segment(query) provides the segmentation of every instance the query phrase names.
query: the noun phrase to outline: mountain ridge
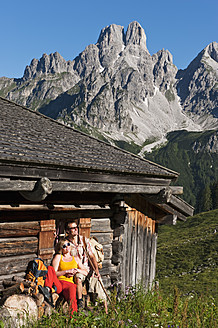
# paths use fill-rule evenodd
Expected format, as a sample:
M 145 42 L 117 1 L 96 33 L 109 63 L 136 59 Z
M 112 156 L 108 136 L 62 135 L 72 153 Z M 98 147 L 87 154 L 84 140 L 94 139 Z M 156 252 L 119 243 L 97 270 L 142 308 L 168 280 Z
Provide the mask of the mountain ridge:
M 125 33 L 123 26 L 114 24 L 107 26 L 101 30 L 97 43 L 88 45 L 73 61 L 66 61 L 58 52 L 48 55 L 44 54 L 40 59 L 33 59 L 30 65 L 26 66 L 23 77 L 19 79 L 0 78 L 0 95 L 8 99 L 41 112 L 46 115 L 98 137 L 103 138 L 112 143 L 120 141 L 137 145 L 141 147 L 146 143 L 165 141 L 166 134 L 171 131 L 185 129 L 192 131 L 198 131 L 218 128 L 217 111 L 217 72 L 218 44 L 215 42 L 209 45 L 190 64 L 186 70 L 178 70 L 169 51 L 163 49 L 151 56 L 147 48 L 145 32 L 139 23 L 134 21 L 130 23 Z M 200 76 L 200 89 L 198 86 Z

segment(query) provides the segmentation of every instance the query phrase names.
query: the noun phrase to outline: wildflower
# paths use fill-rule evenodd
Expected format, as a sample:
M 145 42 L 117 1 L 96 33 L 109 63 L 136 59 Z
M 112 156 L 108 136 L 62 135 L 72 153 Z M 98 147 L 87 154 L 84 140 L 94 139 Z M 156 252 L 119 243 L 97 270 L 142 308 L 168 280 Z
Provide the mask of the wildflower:
M 124 322 L 125 321 L 121 320 L 119 321 L 118 322 L 119 326 L 120 325 L 124 324 Z
M 128 319 L 128 322 L 131 323 L 132 323 L 132 320 Z

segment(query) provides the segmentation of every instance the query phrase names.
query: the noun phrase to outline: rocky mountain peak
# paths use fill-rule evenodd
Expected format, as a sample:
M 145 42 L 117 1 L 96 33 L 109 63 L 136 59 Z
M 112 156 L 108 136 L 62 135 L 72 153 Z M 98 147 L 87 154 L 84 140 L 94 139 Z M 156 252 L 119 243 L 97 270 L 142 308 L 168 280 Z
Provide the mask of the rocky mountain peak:
M 31 62 L 31 64 L 27 66 L 26 67 L 24 73 L 23 78 L 26 79 L 34 78 L 43 74 L 50 74 L 61 73 L 67 71 L 67 63 L 63 57 L 57 52 L 53 53 L 49 54 L 51 55 L 43 54 L 43 55 L 40 59 L 40 60 L 34 58 Z
M 122 26 L 114 24 L 107 26 L 101 30 L 101 32 L 97 42 L 98 43 L 100 48 L 105 47 L 109 47 L 113 45 L 120 44 L 124 44 L 124 29 Z
M 177 72 L 177 68 L 176 67 L 173 63 L 173 57 L 171 53 L 167 50 L 162 49 L 152 56 L 152 60 L 154 64 L 153 72 L 155 85 L 163 92 L 167 92 L 165 91 L 171 89 L 172 95 L 173 99 L 174 97 L 172 87 L 175 83 L 175 77 Z
M 217 42 L 213 42 L 211 43 L 205 48 L 205 52 L 214 60 L 217 62 L 218 62 L 218 44 Z
M 164 137 L 168 131 L 184 129 L 193 130 L 217 127 L 218 108 L 217 99 L 217 43 L 213 42 L 200 53 L 185 70 L 178 71 L 173 62 L 173 57 L 169 51 L 163 49 L 151 56 L 146 48 L 146 36 L 144 30 L 138 22 L 132 21 L 125 32 L 123 26 L 113 24 L 102 29 L 96 44 L 90 44 L 73 61 L 67 61 L 57 52 L 49 55 L 44 54 L 41 59 L 33 59 L 30 65 L 26 67 L 23 78 L 18 80 L 0 78 L 0 90 L 5 97 L 20 104 L 40 111 L 46 115 L 72 126 L 83 128 L 90 132 L 96 131 L 110 141 L 120 140 L 141 145 L 147 140 L 164 141 Z
M 117 58 L 120 52 L 123 50 L 124 46 L 124 29 L 123 27 L 118 25 L 112 24 L 112 25 L 105 27 L 101 32 L 98 40 L 97 45 L 99 49 L 99 57 L 102 67 L 109 67 Z
M 135 21 L 130 23 L 127 29 L 126 36 L 126 45 L 131 44 L 137 45 L 140 46 L 146 50 L 147 50 L 146 43 L 146 36 L 144 30 L 138 22 Z
M 181 99 L 181 104 L 185 112 L 190 113 L 193 117 L 194 121 L 199 124 L 204 128 L 209 127 L 213 129 L 217 127 L 218 109 L 217 85 L 218 73 L 218 42 L 213 42 L 203 49 L 193 61 L 189 65 L 186 70 L 180 70 L 177 75 L 178 82 L 177 85 L 178 94 Z

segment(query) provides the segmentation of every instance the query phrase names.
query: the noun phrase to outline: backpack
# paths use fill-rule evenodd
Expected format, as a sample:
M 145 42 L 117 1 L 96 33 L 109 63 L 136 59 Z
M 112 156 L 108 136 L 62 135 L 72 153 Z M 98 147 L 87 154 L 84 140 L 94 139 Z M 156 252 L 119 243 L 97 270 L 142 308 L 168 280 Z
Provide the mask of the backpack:
M 37 258 L 35 259 L 30 261 L 28 264 L 26 271 L 25 279 L 36 283 L 36 285 L 39 285 L 44 286 L 44 281 L 46 278 L 47 272 L 47 268 L 44 262 L 41 258 Z
M 90 242 L 93 253 L 94 254 L 98 264 L 99 269 L 103 268 L 102 267 L 102 263 L 104 259 L 104 257 L 103 246 L 99 243 L 97 238 L 96 237 L 92 237 L 89 239 L 89 243 Z

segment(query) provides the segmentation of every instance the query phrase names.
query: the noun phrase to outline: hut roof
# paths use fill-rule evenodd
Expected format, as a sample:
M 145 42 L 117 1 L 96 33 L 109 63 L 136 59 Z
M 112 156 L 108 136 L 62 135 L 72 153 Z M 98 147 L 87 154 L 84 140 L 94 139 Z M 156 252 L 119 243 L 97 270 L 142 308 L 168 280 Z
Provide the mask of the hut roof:
M 37 112 L 31 110 L 0 97 L 0 162 L 6 163 L 7 162 L 31 164 L 39 166 L 46 166 L 85 171 L 92 171 L 114 173 L 121 173 L 129 175 L 139 175 L 168 178 L 169 179 L 174 179 L 178 177 L 178 173 L 151 162 L 147 160 L 92 137 L 70 127 L 62 124 Z

